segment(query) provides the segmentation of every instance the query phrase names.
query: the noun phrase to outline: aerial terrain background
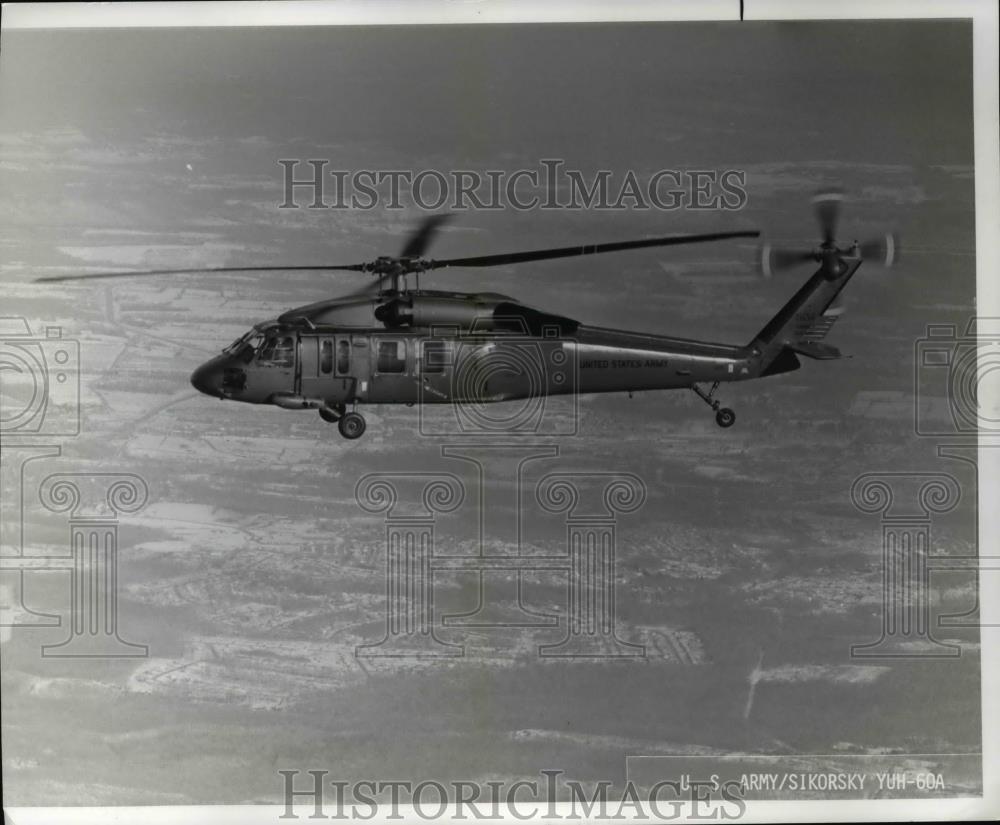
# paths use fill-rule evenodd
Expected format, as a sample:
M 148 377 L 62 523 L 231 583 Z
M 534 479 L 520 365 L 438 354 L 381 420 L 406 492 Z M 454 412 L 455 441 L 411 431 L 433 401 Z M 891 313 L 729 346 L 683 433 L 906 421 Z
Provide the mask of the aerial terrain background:
M 80 435 L 47 439 L 62 451 L 4 478 L 4 556 L 23 535 L 26 556 L 66 553 L 66 517 L 42 509 L 32 493 L 49 472 L 134 472 L 149 484 L 149 504 L 120 520 L 120 635 L 149 647 L 148 658 L 85 661 L 40 656 L 41 645 L 59 643 L 66 628 L 3 628 L 3 779 L 7 804 L 110 804 L 281 801 L 280 769 L 325 769 L 338 778 L 503 780 L 558 768 L 577 780 L 624 782 L 627 756 L 704 754 L 977 753 L 980 746 L 978 636 L 970 629 L 936 630 L 963 652 L 949 661 L 851 659 L 850 646 L 878 639 L 882 618 L 882 524 L 850 503 L 854 479 L 871 472 L 948 472 L 962 484 L 962 503 L 933 522 L 932 553 L 975 553 L 975 473 L 970 463 L 938 457 L 939 440 L 915 433 L 915 409 L 941 416 L 946 384 L 923 398 L 915 390 L 914 350 L 930 323 L 964 326 L 975 311 L 971 27 L 960 22 L 821 24 L 686 24 L 3 32 L 0 59 L 0 316 L 22 318 L 37 337 L 55 325 L 80 347 Z M 363 286 L 364 276 L 277 272 L 40 285 L 33 278 L 99 269 L 345 263 L 396 253 L 418 210 L 283 210 L 281 158 L 326 158 L 334 169 L 532 169 L 547 157 L 586 171 L 745 170 L 748 200 L 743 210 L 466 210 L 441 233 L 429 255 L 447 257 L 690 232 L 759 228 L 775 237 L 812 245 L 818 238 L 808 198 L 831 185 L 846 191 L 842 240 L 896 228 L 905 243 L 901 264 L 890 272 L 865 264 L 845 293 L 846 312 L 827 339 L 851 357 L 720 390 L 738 423 L 724 432 L 691 392 L 612 395 L 554 401 L 555 415 L 577 419 L 575 436 L 538 437 L 559 454 L 528 469 L 527 484 L 552 471 L 635 473 L 648 490 L 645 505 L 617 518 L 617 635 L 646 649 L 644 657 L 576 660 L 540 658 L 536 646 L 560 641 L 566 626 L 565 575 L 525 575 L 524 604 L 558 625 L 472 629 L 438 623 L 439 639 L 465 645 L 465 656 L 444 661 L 357 659 L 354 648 L 384 635 L 385 521 L 357 506 L 354 485 L 370 471 L 453 472 L 475 489 L 469 465 L 441 454 L 450 437 L 421 434 L 416 408 L 370 408 L 366 436 L 348 443 L 315 414 L 222 403 L 193 392 L 189 373 L 252 325 L 292 307 Z M 591 324 L 735 343 L 747 342 L 811 272 L 797 269 L 764 281 L 755 274 L 753 243 L 730 243 L 434 274 L 433 287 L 496 291 Z M 64 570 L 24 574 L 24 604 L 65 617 L 69 580 Z M 474 610 L 476 581 L 465 571 L 435 575 L 435 617 Z M 437 550 L 478 553 L 475 517 L 464 507 L 437 524 Z M 964 612 L 975 607 L 974 581 L 958 574 L 934 578 L 936 611 Z M 556 552 L 565 546 L 564 517 L 533 518 L 523 552 Z M 510 551 L 511 495 L 493 509 L 485 541 Z M 3 571 L 5 615 L 15 615 L 13 572 Z M 26 490 L 22 519 L 12 483 Z

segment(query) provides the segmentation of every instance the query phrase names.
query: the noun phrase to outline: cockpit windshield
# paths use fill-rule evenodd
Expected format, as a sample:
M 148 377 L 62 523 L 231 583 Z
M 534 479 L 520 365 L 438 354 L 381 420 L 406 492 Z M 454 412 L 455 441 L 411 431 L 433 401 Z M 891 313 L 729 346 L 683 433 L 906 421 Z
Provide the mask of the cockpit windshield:
M 246 363 L 255 361 L 265 366 L 293 367 L 295 356 L 295 336 L 272 328 L 263 330 L 258 327 L 249 331 L 224 349 L 224 353 L 240 359 Z
M 226 354 L 239 357 L 244 361 L 248 363 L 263 340 L 264 336 L 256 330 L 250 330 L 223 350 Z

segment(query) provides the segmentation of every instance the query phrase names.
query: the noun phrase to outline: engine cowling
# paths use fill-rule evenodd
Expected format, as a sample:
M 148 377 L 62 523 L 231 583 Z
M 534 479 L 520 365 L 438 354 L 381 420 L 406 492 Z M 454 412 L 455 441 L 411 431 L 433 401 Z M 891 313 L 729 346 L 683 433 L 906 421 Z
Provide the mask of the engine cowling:
M 438 327 L 482 331 L 500 330 L 527 335 L 541 335 L 552 329 L 558 330 L 560 334 L 572 334 L 579 325 L 575 320 L 534 309 L 500 295 L 485 294 L 480 296 L 417 295 L 398 295 L 375 308 L 375 318 L 389 328 L 417 327 L 430 328 Z
M 411 295 L 395 297 L 375 308 L 375 318 L 389 328 L 408 327 L 457 327 L 463 329 L 492 329 L 496 307 L 505 301 L 498 299 L 471 300 L 465 297 Z

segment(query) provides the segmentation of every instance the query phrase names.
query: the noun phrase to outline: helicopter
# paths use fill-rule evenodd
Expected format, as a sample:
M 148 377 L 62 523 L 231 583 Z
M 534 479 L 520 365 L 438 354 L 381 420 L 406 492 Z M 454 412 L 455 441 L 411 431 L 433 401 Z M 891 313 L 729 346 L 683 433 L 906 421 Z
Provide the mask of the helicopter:
M 693 391 L 714 413 L 719 428 L 733 426 L 736 414 L 716 397 L 723 383 L 770 377 L 799 369 L 801 356 L 819 361 L 840 358 L 840 351 L 822 341 L 843 310 L 837 298 L 865 259 L 876 258 L 889 267 L 897 257 L 898 241 L 892 233 L 862 244 L 838 247 L 835 236 L 843 194 L 827 191 L 813 198 L 823 240 L 810 249 L 778 249 L 762 245 L 761 269 L 764 276 L 799 264 L 816 263 L 820 267 L 746 345 L 733 345 L 587 325 L 566 316 L 542 311 L 503 294 L 422 289 L 419 276 L 441 268 L 479 268 L 648 248 L 760 237 L 759 231 L 715 232 L 437 260 L 423 256 L 449 214 L 429 216 L 412 234 L 398 256 L 381 256 L 370 262 L 345 265 L 221 267 L 48 276 L 37 281 L 255 271 L 347 271 L 371 274 L 376 280 L 361 291 L 287 310 L 275 319 L 255 325 L 215 357 L 197 367 L 189 379 L 196 390 L 210 397 L 293 410 L 315 409 L 324 421 L 337 424 L 342 437 L 356 440 L 367 430 L 360 406 L 373 404 L 482 404 L 553 395 L 684 389 Z

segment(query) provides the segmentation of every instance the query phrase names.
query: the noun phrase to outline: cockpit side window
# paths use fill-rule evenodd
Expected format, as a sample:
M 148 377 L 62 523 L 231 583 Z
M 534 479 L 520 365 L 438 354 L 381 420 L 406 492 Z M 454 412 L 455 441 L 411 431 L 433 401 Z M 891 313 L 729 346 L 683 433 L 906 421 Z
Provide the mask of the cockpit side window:
M 257 358 L 259 362 L 274 366 L 287 367 L 294 367 L 294 338 L 290 336 L 275 336 L 267 339 L 258 354 Z
M 269 362 L 272 360 L 273 354 L 277 341 L 275 338 L 270 338 L 265 341 L 258 353 L 258 360 L 264 362 Z

